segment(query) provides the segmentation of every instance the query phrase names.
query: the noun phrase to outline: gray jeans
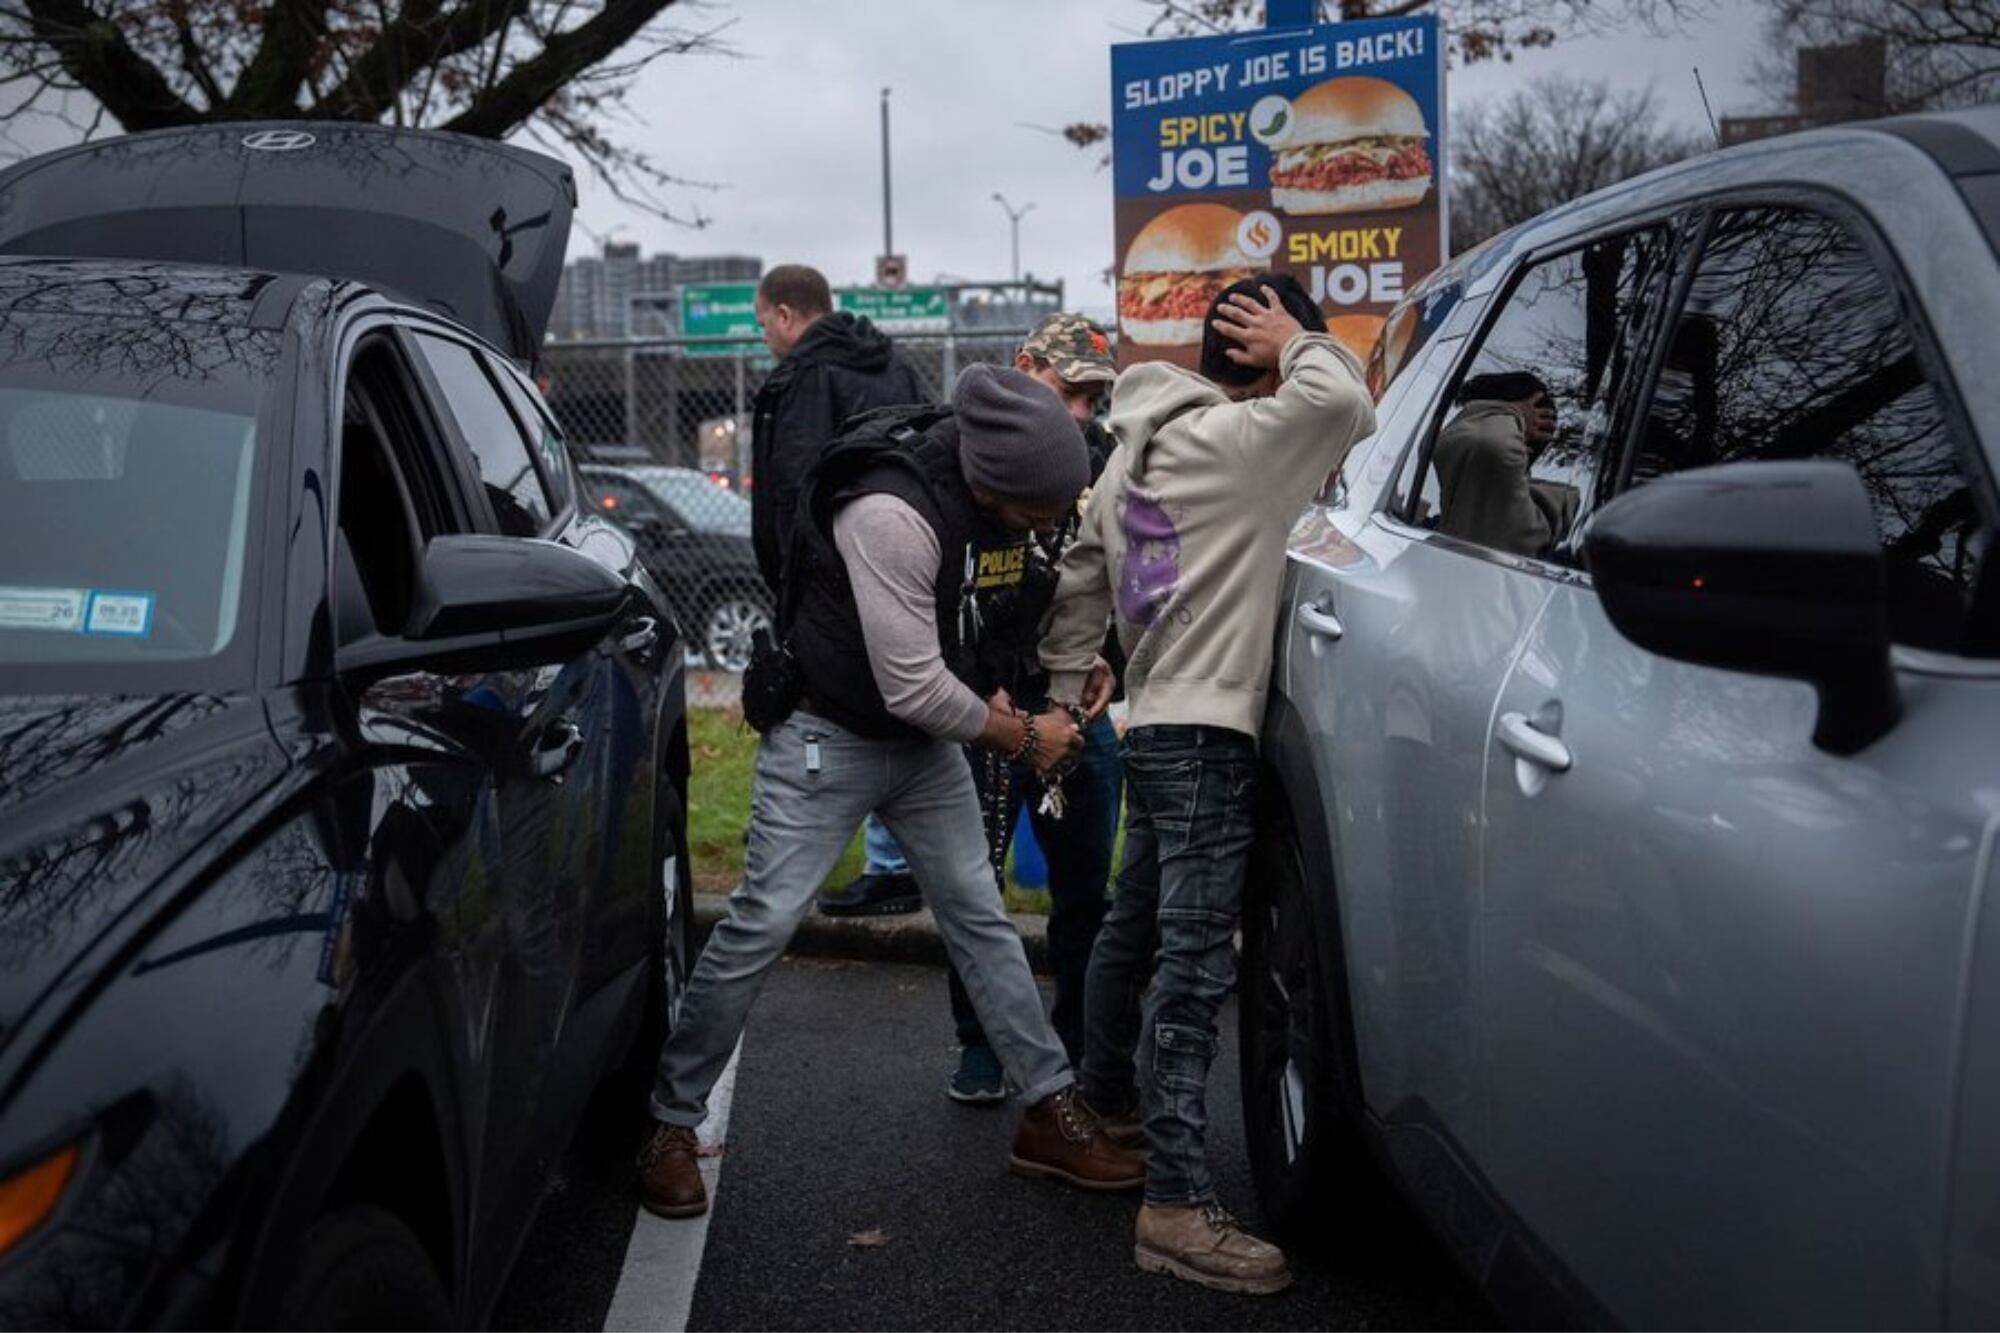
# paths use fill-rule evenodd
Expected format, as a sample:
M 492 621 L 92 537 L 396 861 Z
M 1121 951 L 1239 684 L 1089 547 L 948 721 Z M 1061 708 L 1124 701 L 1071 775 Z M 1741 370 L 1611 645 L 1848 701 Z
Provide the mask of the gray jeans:
M 1074 1082 L 1065 1054 L 1047 1019 L 1022 943 L 995 892 L 979 802 L 961 748 L 943 740 L 880 741 L 862 738 L 811 714 L 796 713 L 761 739 L 755 763 L 744 878 L 697 963 L 660 1054 L 651 1110 L 664 1123 L 694 1127 L 705 1118 L 707 1095 L 731 1056 L 765 972 L 782 954 L 820 887 L 868 812 L 876 810 L 903 849 L 1017 1099 L 1031 1105 Z

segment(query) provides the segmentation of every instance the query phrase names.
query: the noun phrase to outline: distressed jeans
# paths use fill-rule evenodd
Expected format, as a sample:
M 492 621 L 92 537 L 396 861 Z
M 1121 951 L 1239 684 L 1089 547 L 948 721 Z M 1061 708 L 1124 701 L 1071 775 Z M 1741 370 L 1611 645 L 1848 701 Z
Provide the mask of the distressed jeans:
M 867 812 L 875 810 L 905 850 L 952 962 L 957 967 L 1016 1098 L 1029 1106 L 1073 1083 L 1071 1068 L 1047 1019 L 1022 944 L 993 887 L 980 809 L 969 769 L 958 745 L 934 739 L 885 741 L 862 738 L 811 714 L 796 712 L 759 742 L 752 781 L 751 816 L 743 882 L 730 897 L 727 917 L 715 927 L 676 1008 L 672 1029 L 660 1052 L 650 1111 L 662 1123 L 694 1127 L 707 1116 L 707 1096 L 731 1057 L 766 971 L 780 956 Z
M 1212 726 L 1159 725 L 1133 728 L 1125 735 L 1126 833 L 1116 892 L 1089 962 L 1082 1089 L 1094 1106 L 1118 1107 L 1139 1093 L 1147 1161 L 1146 1202 L 1158 1205 L 1202 1205 L 1215 1197 L 1205 1152 L 1207 1076 L 1219 1045 L 1215 1019 L 1234 981 L 1233 939 L 1242 911 L 1245 874 L 1253 841 L 1256 762 L 1253 740 L 1246 734 Z

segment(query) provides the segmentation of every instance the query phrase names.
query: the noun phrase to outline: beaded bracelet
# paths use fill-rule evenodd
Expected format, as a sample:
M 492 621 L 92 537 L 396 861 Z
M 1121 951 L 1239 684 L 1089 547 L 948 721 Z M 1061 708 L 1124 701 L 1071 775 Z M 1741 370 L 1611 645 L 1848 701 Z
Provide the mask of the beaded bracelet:
M 1022 741 L 1008 756 L 1009 762 L 1016 763 L 1031 760 L 1037 751 L 1039 742 L 1037 725 L 1033 715 L 1017 710 L 1014 715 L 1022 721 L 1024 732 Z

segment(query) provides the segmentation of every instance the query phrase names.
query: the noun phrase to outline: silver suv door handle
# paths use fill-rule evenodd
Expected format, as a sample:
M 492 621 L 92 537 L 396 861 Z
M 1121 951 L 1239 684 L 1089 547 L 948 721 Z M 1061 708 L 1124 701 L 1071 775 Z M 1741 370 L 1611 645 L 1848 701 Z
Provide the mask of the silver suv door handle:
M 1568 772 L 1573 762 L 1570 750 L 1560 739 L 1536 728 L 1526 715 L 1519 712 L 1503 714 L 1497 725 L 1497 736 L 1503 747 L 1519 758 L 1555 773 Z
M 1345 634 L 1342 624 L 1334 614 L 1311 603 L 1302 603 L 1297 607 L 1296 617 L 1298 622 L 1309 634 L 1329 640 L 1338 640 Z

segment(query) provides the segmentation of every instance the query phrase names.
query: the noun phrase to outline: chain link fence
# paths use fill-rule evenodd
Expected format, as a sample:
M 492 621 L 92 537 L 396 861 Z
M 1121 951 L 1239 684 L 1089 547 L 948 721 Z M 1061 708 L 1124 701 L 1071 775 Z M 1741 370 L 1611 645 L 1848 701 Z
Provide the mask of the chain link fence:
M 712 707 L 734 706 L 754 630 L 770 622 L 771 598 L 756 567 L 750 541 L 751 435 L 754 394 L 775 363 L 759 340 L 645 339 L 551 344 L 543 349 L 545 392 L 585 476 L 591 503 L 633 533 L 690 646 L 689 704 Z M 976 362 L 1010 364 L 1027 329 L 980 329 L 974 332 L 908 335 L 895 339 L 934 397 L 942 398 L 961 367 Z

